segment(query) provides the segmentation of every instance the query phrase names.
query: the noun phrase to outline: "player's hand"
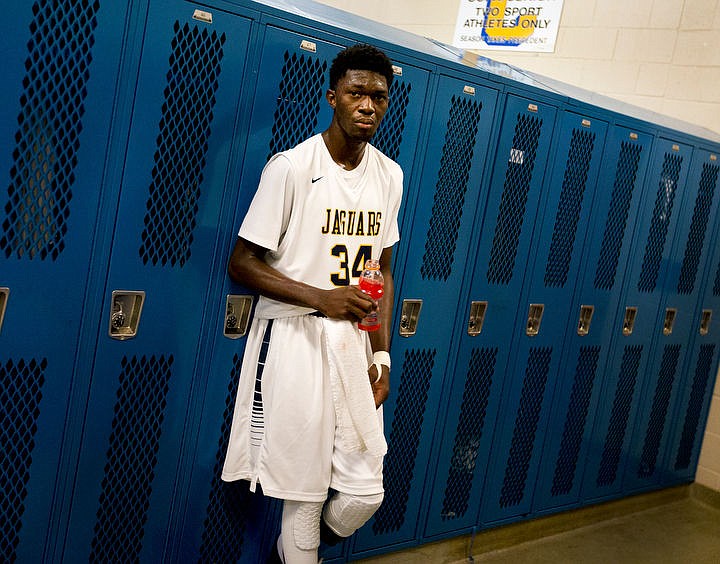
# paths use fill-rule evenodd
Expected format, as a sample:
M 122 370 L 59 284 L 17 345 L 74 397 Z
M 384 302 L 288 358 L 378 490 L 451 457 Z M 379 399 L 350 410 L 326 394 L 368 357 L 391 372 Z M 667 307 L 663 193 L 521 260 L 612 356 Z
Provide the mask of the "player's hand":
M 369 379 L 370 381 L 376 408 L 376 409 L 385 402 L 389 395 L 390 388 L 389 384 L 390 376 L 390 372 L 388 367 L 384 365 L 380 365 L 382 372 L 382 377 L 376 382 L 378 374 L 376 365 L 372 364 L 368 370 Z
M 359 290 L 359 286 L 344 286 L 324 291 L 322 306 L 318 308 L 323 314 L 332 319 L 342 319 L 357 322 L 371 312 L 377 309 L 377 302 L 368 295 Z

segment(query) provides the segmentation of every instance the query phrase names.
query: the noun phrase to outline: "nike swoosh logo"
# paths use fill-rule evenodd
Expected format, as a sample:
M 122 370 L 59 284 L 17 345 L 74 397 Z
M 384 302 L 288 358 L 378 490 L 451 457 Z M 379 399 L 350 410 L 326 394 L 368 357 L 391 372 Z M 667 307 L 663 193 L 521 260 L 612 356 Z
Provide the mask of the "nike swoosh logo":
M 319 177 L 311 179 L 311 183 L 315 183 L 321 179 L 325 177 L 323 176 L 319 176 Z

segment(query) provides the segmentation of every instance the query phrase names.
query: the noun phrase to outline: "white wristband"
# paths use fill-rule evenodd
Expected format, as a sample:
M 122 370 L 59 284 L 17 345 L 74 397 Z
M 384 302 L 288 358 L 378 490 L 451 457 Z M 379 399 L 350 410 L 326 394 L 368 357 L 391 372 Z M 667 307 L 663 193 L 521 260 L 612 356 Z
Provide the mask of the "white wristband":
M 391 366 L 391 362 L 390 355 L 387 351 L 378 351 L 373 354 L 373 364 L 376 368 L 378 373 L 374 383 L 379 382 L 382 377 L 382 365 L 387 366 L 390 371 Z

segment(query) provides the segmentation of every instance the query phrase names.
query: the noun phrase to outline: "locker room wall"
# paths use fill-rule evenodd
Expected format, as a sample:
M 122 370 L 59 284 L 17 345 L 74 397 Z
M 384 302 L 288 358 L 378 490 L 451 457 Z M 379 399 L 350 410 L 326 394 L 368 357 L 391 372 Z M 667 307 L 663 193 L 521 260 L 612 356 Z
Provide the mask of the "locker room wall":
M 674 130 L 570 96 L 501 65 L 463 65 L 451 51 L 430 41 L 314 4 L 215 0 L 201 4 L 180 0 L 51 2 L 17 3 L 3 23 L 3 52 L 9 53 L 0 142 L 6 188 L 0 230 L 0 304 L 6 313 L 0 332 L 0 368 L 4 429 L 2 547 L 4 560 L 63 562 L 84 559 L 136 561 L 259 561 L 276 532 L 279 504 L 219 480 L 245 339 L 227 337 L 228 296 L 253 296 L 227 279 L 224 266 L 264 164 L 270 156 L 325 128 L 331 116 L 324 99 L 329 62 L 342 47 L 364 39 L 385 49 L 396 67 L 392 104 L 374 143 L 406 171 L 400 242 L 395 254 L 396 310 L 394 329 L 392 394 L 385 407 L 387 452 L 384 505 L 359 534 L 331 554 L 339 562 L 645 490 L 693 480 L 717 365 L 717 314 L 699 331 L 704 312 L 716 311 L 720 257 L 708 242 L 717 234 L 717 140 L 700 136 L 697 129 Z M 130 318 L 135 291 L 145 292 L 136 336 L 118 332 L 118 290 Z M 416 333 L 401 338 L 403 300 L 422 301 Z M 638 308 L 633 332 L 623 334 L 626 307 Z M 667 309 L 676 311 L 672 331 L 663 331 Z

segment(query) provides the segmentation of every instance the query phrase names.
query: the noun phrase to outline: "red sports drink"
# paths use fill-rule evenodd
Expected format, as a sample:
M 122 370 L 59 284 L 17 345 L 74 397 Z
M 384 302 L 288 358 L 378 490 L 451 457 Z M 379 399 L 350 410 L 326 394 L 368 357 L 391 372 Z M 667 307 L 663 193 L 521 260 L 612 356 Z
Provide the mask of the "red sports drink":
M 364 270 L 359 281 L 359 287 L 361 291 L 369 295 L 376 301 L 382 297 L 384 292 L 383 286 L 384 282 L 383 276 L 380 270 L 379 261 L 372 259 L 366 261 Z M 380 321 L 378 317 L 378 311 L 377 310 L 365 316 L 357 325 L 361 330 L 370 331 L 374 331 L 380 328 Z

